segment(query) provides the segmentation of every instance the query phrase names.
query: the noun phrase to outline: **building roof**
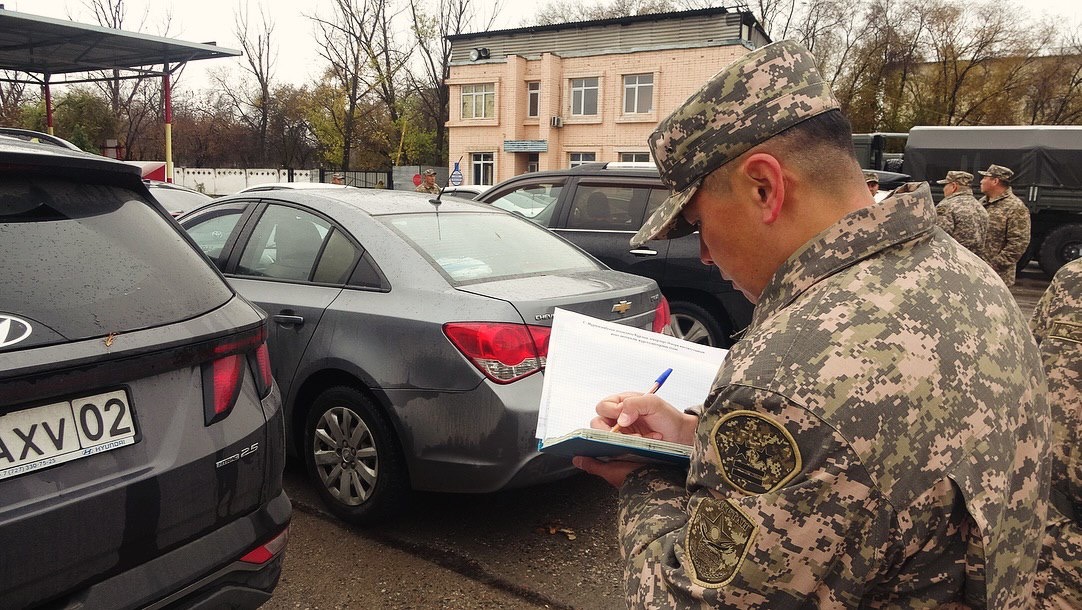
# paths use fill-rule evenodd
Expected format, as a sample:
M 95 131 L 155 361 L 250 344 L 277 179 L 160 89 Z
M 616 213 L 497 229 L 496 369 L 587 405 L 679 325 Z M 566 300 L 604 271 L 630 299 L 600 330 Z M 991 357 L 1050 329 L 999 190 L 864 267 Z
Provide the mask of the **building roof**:
M 213 43 L 191 43 L 163 37 L 154 36 L 0 9 L 0 69 L 43 75 L 55 75 L 115 69 L 137 72 L 162 73 L 169 64 L 181 64 L 193 60 L 240 56 L 240 51 L 217 46 Z
M 724 7 L 708 8 L 684 11 L 644 14 L 606 19 L 531 26 L 501 30 L 490 30 L 481 32 L 450 35 L 445 38 L 453 42 L 487 38 L 493 35 L 500 35 L 526 33 L 533 34 L 591 27 L 600 27 L 616 25 L 626 25 L 644 22 L 653 22 L 690 17 L 718 15 L 735 12 Z M 738 10 L 737 13 L 746 13 L 746 10 Z

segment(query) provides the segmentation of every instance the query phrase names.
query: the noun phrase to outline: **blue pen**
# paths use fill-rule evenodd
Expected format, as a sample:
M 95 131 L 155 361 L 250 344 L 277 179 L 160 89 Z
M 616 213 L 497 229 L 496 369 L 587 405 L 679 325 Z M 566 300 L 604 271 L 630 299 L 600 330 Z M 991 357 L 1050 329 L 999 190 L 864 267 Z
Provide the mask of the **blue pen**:
M 663 385 L 672 372 L 673 368 L 668 368 L 658 376 L 653 385 L 644 395 L 653 394 L 657 392 L 659 388 Z M 620 432 L 620 426 L 617 422 L 609 432 Z

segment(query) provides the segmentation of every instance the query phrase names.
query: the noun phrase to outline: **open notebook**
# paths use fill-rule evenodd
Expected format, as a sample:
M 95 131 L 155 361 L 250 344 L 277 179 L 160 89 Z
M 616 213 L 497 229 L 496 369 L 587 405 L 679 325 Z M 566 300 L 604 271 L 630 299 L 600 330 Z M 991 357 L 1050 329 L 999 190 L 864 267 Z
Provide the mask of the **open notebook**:
M 672 372 L 656 394 L 680 410 L 700 403 L 706 398 L 719 367 L 727 354 L 726 350 L 685 341 L 669 336 L 593 318 L 557 308 L 553 320 L 536 433 L 541 451 L 565 456 L 584 455 L 595 457 L 637 457 L 667 461 L 687 461 L 691 447 L 682 445 L 590 428 L 590 420 L 595 417 L 595 406 L 604 397 L 624 391 L 648 391 L 659 374 L 671 367 Z

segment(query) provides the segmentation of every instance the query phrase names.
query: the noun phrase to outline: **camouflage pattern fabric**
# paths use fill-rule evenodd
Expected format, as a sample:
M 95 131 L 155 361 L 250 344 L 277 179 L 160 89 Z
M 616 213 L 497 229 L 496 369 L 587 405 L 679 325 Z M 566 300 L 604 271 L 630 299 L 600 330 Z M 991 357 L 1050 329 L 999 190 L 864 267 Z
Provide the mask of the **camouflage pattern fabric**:
M 814 57 L 801 44 L 791 41 L 780 41 L 759 48 L 719 71 L 700 89 L 662 121 L 647 140 L 661 179 L 673 193 L 652 214 L 629 242 L 635 248 L 652 239 L 672 239 L 691 234 L 695 229 L 684 221 L 680 212 L 697 190 L 702 179 L 713 171 L 773 136 L 807 119 L 839 107 L 827 83 L 816 70 Z
M 863 176 L 866 184 L 874 182 L 877 183 L 879 182 L 878 176 L 875 172 L 869 171 L 863 171 Z
M 1005 182 L 1010 182 L 1014 176 L 1014 171 L 1004 166 L 993 164 L 986 170 L 977 172 L 983 176 L 988 176 L 999 179 Z
M 937 218 L 936 224 L 969 250 L 979 255 L 985 243 L 988 225 L 988 213 L 972 194 L 971 187 L 961 188 L 950 196 L 944 197 L 936 207 Z
M 441 190 L 440 187 L 435 184 L 427 185 L 423 182 L 415 188 L 415 192 L 419 192 L 433 194 L 439 194 Z
M 1003 194 L 991 201 L 986 195 L 981 198 L 980 202 L 988 213 L 988 230 L 984 245 L 981 251 L 981 256 L 1000 276 L 1005 284 L 1009 287 L 1015 283 L 1016 266 L 1028 247 L 1030 239 L 1030 228 L 1031 224 L 1029 212 L 1024 203 L 1013 193 L 1009 186 Z
M 747 334 L 731 350 L 700 413 L 689 471 L 651 465 L 632 472 L 619 492 L 620 541 L 629 606 L 651 608 L 974 608 L 1019 609 L 1032 607 L 1034 575 L 1046 513 L 1050 424 L 1039 352 L 1011 294 L 985 263 L 934 228 L 935 212 L 927 184 L 903 186 L 884 201 L 851 213 L 801 247 L 779 268 L 761 296 Z
M 1075 521 L 1050 506 L 1048 522 L 1040 564 L 1037 589 L 1041 609 L 1082 608 L 1082 524 L 1077 520 L 1082 513 L 1082 442 L 1079 437 L 1082 426 L 1082 259 L 1076 259 L 1059 270 L 1037 307 L 1031 320 L 1031 326 L 1043 357 L 1048 383 L 1048 397 L 1052 415 L 1053 435 L 1052 489 L 1075 512 Z

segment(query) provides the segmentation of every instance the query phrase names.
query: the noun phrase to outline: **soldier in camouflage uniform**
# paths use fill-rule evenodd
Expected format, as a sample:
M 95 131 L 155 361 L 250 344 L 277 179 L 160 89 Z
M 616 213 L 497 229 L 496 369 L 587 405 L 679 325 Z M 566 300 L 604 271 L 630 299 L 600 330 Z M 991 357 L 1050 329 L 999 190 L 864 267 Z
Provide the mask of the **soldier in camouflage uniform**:
M 1079 436 L 1082 429 L 1082 259 L 1076 259 L 1061 268 L 1035 310 L 1031 326 L 1044 360 L 1053 425 L 1052 504 L 1050 508 L 1044 548 L 1041 556 L 1037 590 L 1041 608 L 1051 609 L 1082 608 L 1082 443 Z
M 988 224 L 988 213 L 972 194 L 972 186 L 973 175 L 964 171 L 949 171 L 945 179 L 936 182 L 943 185 L 944 198 L 936 206 L 937 217 L 936 224 L 969 250 L 979 256 L 985 242 Z
M 432 168 L 424 171 L 422 178 L 422 182 L 415 189 L 416 192 L 420 192 L 432 194 L 439 194 L 441 190 L 435 181 L 436 173 Z
M 1003 166 L 993 164 L 985 171 L 978 171 L 983 177 L 980 182 L 980 189 L 984 195 L 980 201 L 987 211 L 989 219 L 988 230 L 981 256 L 1000 276 L 1008 287 L 1015 283 L 1016 266 L 1028 247 L 1030 239 L 1030 217 L 1027 206 L 1014 194 L 1009 184 L 1015 174 L 1012 170 Z
M 721 71 L 663 122 L 648 140 L 661 176 L 673 192 L 631 241 L 632 245 L 699 232 L 701 256 L 757 303 L 751 327 L 731 350 L 704 404 L 681 412 L 655 394 L 624 393 L 602 400 L 592 427 L 619 425 L 627 432 L 693 445 L 689 468 L 575 457 L 574 464 L 619 486 L 619 534 L 629 606 L 650 608 L 941 607 L 1016 609 L 1032 607 L 1034 573 L 1047 509 L 1049 421 L 1040 357 L 1016 301 L 990 268 L 935 227 L 935 214 L 928 184 L 910 184 L 876 205 L 870 202 L 852 151 L 850 128 L 808 51 L 796 43 L 784 41 L 762 47 Z
M 871 195 L 874 197 L 879 193 L 879 181 L 878 176 L 875 172 L 869 171 L 864 171 L 863 175 L 865 183 Z

